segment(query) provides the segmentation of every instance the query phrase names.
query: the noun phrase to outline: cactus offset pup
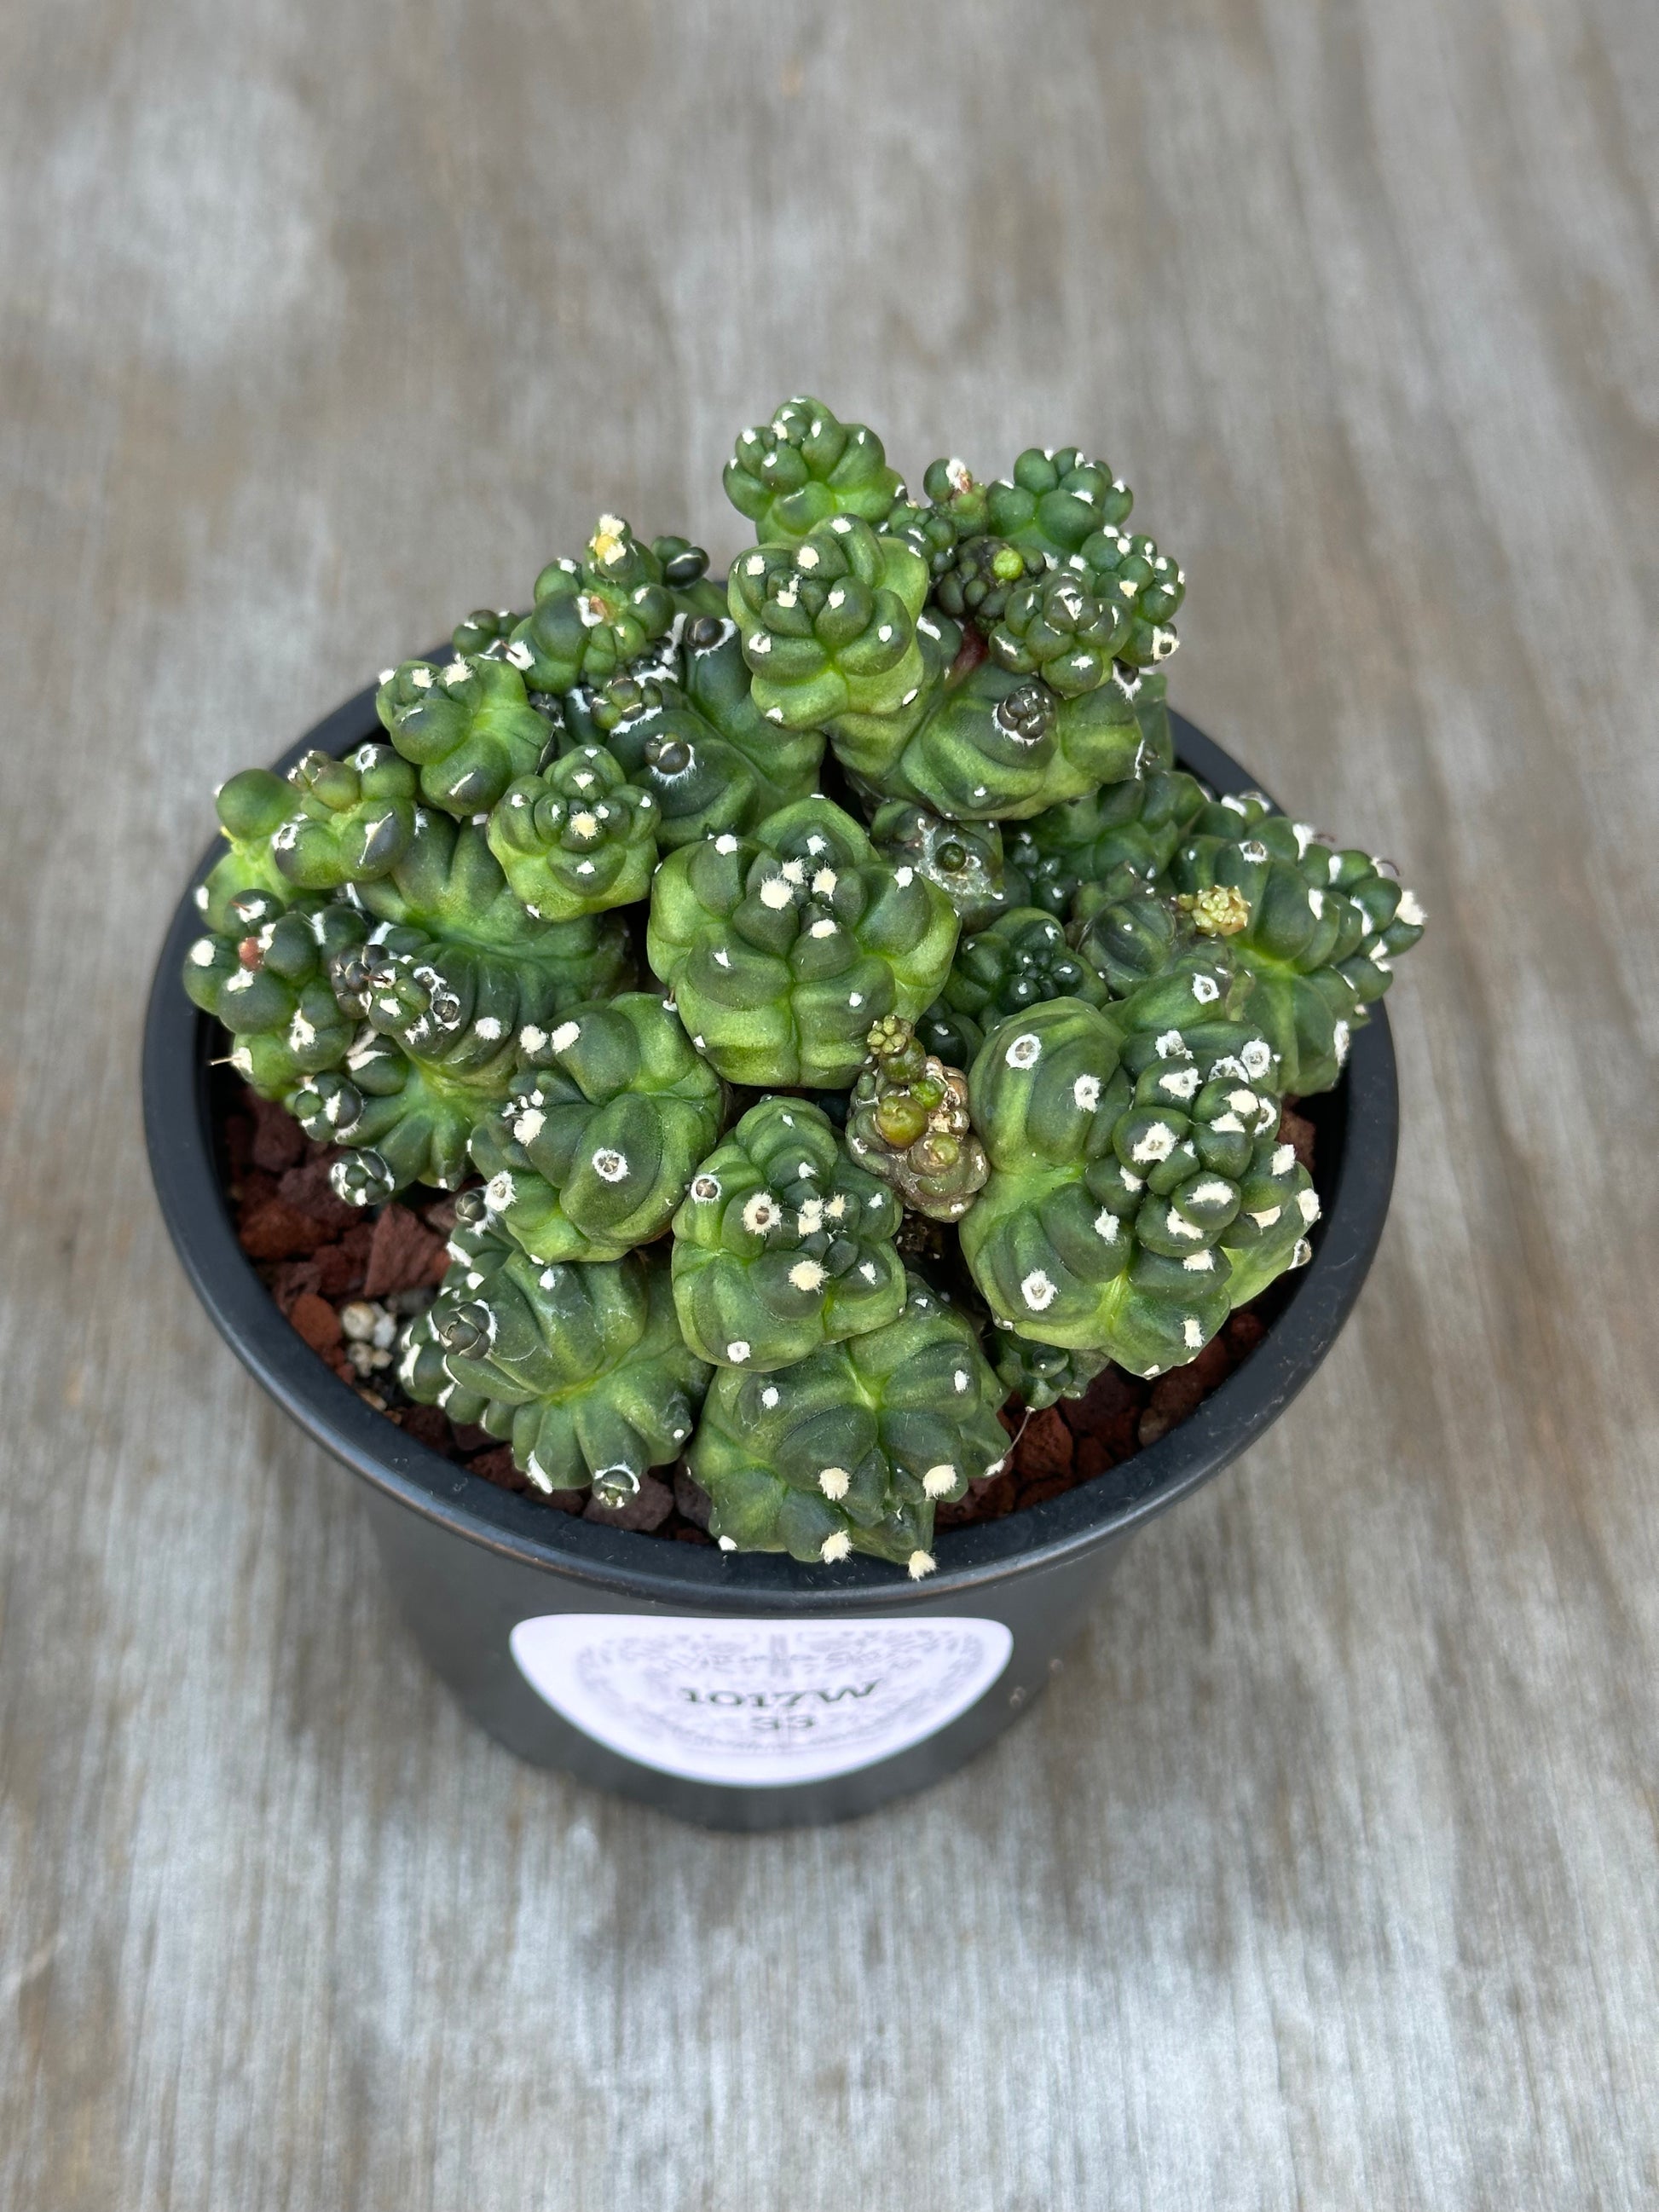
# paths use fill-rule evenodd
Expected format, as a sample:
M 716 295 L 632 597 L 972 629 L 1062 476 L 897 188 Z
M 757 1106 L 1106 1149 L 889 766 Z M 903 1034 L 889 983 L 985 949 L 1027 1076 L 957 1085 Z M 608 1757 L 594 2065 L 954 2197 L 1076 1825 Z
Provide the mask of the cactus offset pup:
M 1029 449 L 994 481 L 936 459 L 913 501 L 873 431 L 799 395 L 738 439 L 725 489 L 755 533 L 720 585 L 698 547 L 605 514 L 580 554 L 544 566 L 522 612 L 478 611 L 455 629 L 450 659 L 386 669 L 375 699 L 385 741 L 233 776 L 218 793 L 226 848 L 203 888 L 185 987 L 229 1034 L 229 1064 L 331 1150 L 335 1193 L 368 1209 L 414 1184 L 460 1191 L 447 1277 L 397 1348 L 397 1389 L 504 1441 L 530 1484 L 624 1509 L 651 1470 L 680 1463 L 707 1494 L 714 1540 L 831 1567 L 860 1553 L 920 1577 L 933 1570 L 934 1510 L 998 1474 L 1010 1448 L 1000 1412 L 1083 1394 L 1109 1362 L 1146 1377 L 1194 1360 L 1237 1308 L 1308 1256 L 1320 1202 L 1280 1124 L 1283 1099 L 1328 1089 L 1425 916 L 1387 864 L 1279 815 L 1261 794 L 1213 795 L 1175 763 L 1164 687 L 1186 578 L 1152 538 L 1127 529 L 1133 495 L 1110 467 L 1072 447 Z

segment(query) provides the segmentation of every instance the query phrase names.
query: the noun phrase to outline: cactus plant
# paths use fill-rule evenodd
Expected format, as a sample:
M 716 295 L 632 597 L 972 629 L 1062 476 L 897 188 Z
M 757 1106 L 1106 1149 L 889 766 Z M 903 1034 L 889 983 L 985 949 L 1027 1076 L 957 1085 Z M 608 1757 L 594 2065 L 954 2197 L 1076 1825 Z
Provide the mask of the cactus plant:
M 725 487 L 755 536 L 718 582 L 699 546 L 604 515 L 579 556 L 549 562 L 524 603 L 465 616 L 442 656 L 386 669 L 374 696 L 385 740 L 231 776 L 216 798 L 226 848 L 197 895 L 204 922 L 185 962 L 189 996 L 228 1032 L 231 1066 L 327 1151 L 334 1190 L 368 1209 L 421 1184 L 458 1191 L 448 1271 L 435 1304 L 407 1323 L 395 1391 L 505 1440 L 532 1486 L 625 1505 L 652 1468 L 683 1460 L 709 1496 L 714 1539 L 831 1566 L 855 1553 L 928 1572 L 934 1511 L 1003 1464 L 1005 1399 L 1035 1413 L 1085 1391 L 1109 1360 L 1149 1376 L 1193 1360 L 1229 1316 L 1306 1255 L 1319 1201 L 1280 1125 L 1282 1097 L 1335 1084 L 1347 1043 L 1424 919 L 1384 864 L 1284 819 L 1258 794 L 1215 799 L 1174 761 L 1162 665 L 1174 649 L 1183 572 L 1129 520 L 1127 486 L 1074 447 L 1028 449 L 995 481 L 938 459 L 911 499 L 874 432 L 800 395 L 738 440 Z
M 981 1354 L 972 1325 L 911 1276 L 899 1310 L 883 1326 L 828 1346 L 795 1364 L 763 1375 L 730 1366 L 717 1370 L 689 1456 L 692 1474 L 714 1502 L 708 1530 L 726 1549 L 785 1551 L 801 1561 L 836 1564 L 858 1551 L 903 1565 L 914 1579 L 931 1572 L 933 1509 L 1000 1469 L 1009 1443 L 995 1413 L 1006 1393 Z
M 896 1316 L 903 1303 L 903 1270 L 891 1242 L 902 1218 L 898 1200 L 848 1157 L 834 1127 L 820 1109 L 804 1100 L 768 1098 L 749 1110 L 723 1142 L 698 1164 L 674 1221 L 673 1279 L 676 1304 L 688 1342 L 711 1364 L 762 1372 L 792 1364 L 821 1346 L 879 1327 Z
M 884 1012 L 913 1018 L 932 1001 L 948 969 L 959 925 L 945 895 L 906 865 L 894 869 L 877 855 L 864 829 L 827 799 L 809 798 L 770 817 L 750 839 L 727 834 L 671 853 L 658 871 L 652 892 L 647 949 L 653 969 L 670 985 L 697 1048 L 728 1081 L 765 1086 L 847 1087 L 861 1066 L 869 1024 Z
M 867 1060 L 853 1089 L 846 1133 L 848 1149 L 855 1160 L 897 1190 L 907 1208 L 935 1220 L 956 1220 L 966 1212 L 989 1172 L 982 1146 L 971 1127 L 966 1077 L 925 1050 L 910 1023 L 890 1014 L 871 1026 Z
M 602 1504 L 618 1506 L 637 1492 L 646 1471 L 675 1460 L 690 1439 L 709 1371 L 686 1347 L 676 1320 L 667 1267 L 661 1258 L 644 1254 L 586 1266 L 539 1265 L 489 1224 L 458 1228 L 453 1265 L 437 1300 L 408 1331 L 398 1370 L 402 1388 L 416 1401 L 442 1405 L 454 1420 L 475 1424 L 510 1442 L 516 1465 L 544 1492 L 590 1488 Z

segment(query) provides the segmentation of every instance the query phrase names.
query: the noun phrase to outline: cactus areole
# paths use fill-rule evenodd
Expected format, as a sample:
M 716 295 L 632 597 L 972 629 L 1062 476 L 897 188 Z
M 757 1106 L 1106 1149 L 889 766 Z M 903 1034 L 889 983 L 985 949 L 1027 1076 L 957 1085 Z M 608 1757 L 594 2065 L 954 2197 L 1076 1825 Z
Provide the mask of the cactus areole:
M 873 433 L 802 395 L 738 441 L 725 483 L 756 535 L 722 588 L 684 538 L 642 538 L 615 514 L 532 581 L 527 611 L 469 615 L 444 653 L 398 662 L 276 766 L 234 775 L 217 797 L 222 836 L 176 925 L 152 1002 L 145 1078 L 152 1162 L 174 1241 L 216 1319 L 262 1382 L 372 1486 L 382 1545 L 429 1651 L 478 1717 L 517 1749 L 707 1819 L 746 1826 L 835 1817 L 944 1772 L 1013 1716 L 1127 1528 L 1232 1457 L 1299 1387 L 1340 1327 L 1379 1234 L 1393 1169 L 1394 1063 L 1378 1003 L 1425 916 L 1389 864 L 1284 814 L 1164 701 L 1184 573 L 1127 521 L 1132 496 L 1109 466 L 1071 447 L 1029 450 L 998 480 L 938 460 L 913 500 Z M 697 1618 L 936 1622 L 927 1679 L 987 1681 L 908 1743 L 831 1753 L 854 1724 L 823 1721 L 799 1783 L 744 1781 L 741 1750 L 648 1753 L 566 1706 L 540 1615 L 587 1619 L 580 1606 L 684 1614 L 686 1695 L 718 1702 Z M 204 1068 L 220 1062 L 330 1149 L 335 1194 L 372 1212 L 402 1193 L 461 1192 L 447 1276 L 408 1322 L 378 1411 L 321 1366 L 250 1275 L 216 1197 Z M 1235 1310 L 1301 1269 L 1259 1351 L 1192 1420 L 1111 1472 L 1009 1519 L 935 1531 L 935 1512 L 997 1476 L 1024 1419 L 1085 1393 L 1109 1365 L 1150 1378 L 1196 1359 Z M 538 1507 L 538 1494 L 586 1492 L 610 1512 L 669 1479 L 696 1486 L 710 1542 L 670 1545 Z M 495 1490 L 399 1431 L 383 1412 L 434 1404 L 507 1446 L 530 1487 Z M 509 1687 L 467 1642 L 501 1635 L 503 1606 L 526 1632 Z M 1287 1095 L 1319 1128 L 1318 1188 L 1279 1128 Z M 813 1673 L 784 1638 L 768 1681 Z M 887 1662 L 848 1645 L 854 1675 Z

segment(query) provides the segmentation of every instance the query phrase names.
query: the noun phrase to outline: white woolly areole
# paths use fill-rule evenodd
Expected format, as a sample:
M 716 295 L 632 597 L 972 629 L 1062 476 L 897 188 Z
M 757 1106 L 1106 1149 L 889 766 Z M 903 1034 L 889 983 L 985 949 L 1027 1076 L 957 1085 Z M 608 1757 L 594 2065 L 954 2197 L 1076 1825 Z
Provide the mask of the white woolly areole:
M 1098 1105 L 1102 1086 L 1100 1078 L 1091 1074 L 1082 1074 L 1076 1079 L 1073 1090 L 1074 1104 L 1081 1110 L 1091 1111 Z
M 1210 1004 L 1217 1000 L 1220 995 L 1218 985 L 1212 976 L 1205 974 L 1196 974 L 1192 979 L 1191 988 L 1194 998 L 1199 1004 Z
M 625 1155 L 614 1148 L 601 1147 L 592 1154 L 592 1164 L 596 1173 L 607 1182 L 617 1183 L 626 1178 L 629 1172 L 629 1164 Z
M 479 1017 L 474 1025 L 476 1036 L 486 1042 L 498 1041 L 502 1033 L 502 1025 L 498 1018 L 492 1016 Z
M 1216 1264 L 1214 1252 L 1208 1249 L 1184 1257 L 1182 1263 L 1184 1270 L 1195 1273 L 1208 1273 L 1212 1271 Z
M 1191 1196 L 1194 1204 L 1224 1205 L 1233 1195 L 1233 1188 L 1230 1183 L 1217 1178 L 1211 1178 L 1193 1187 Z
M 695 1178 L 690 1186 L 690 1196 L 698 1202 L 704 1203 L 718 1199 L 720 1194 L 721 1185 L 714 1176 L 704 1174 Z
M 811 887 L 815 896 L 828 897 L 833 895 L 838 885 L 838 875 L 833 868 L 825 866 L 818 869 L 812 877 Z
M 1158 1036 L 1154 1041 L 1154 1049 L 1159 1058 L 1188 1060 L 1192 1058 L 1191 1049 L 1179 1030 L 1170 1030 Z
M 774 876 L 766 879 L 759 887 L 759 896 L 763 904 L 772 910 L 781 910 L 791 904 L 793 896 L 793 887 L 780 876 Z
M 769 1385 L 761 1393 L 761 1402 L 763 1408 L 769 1411 L 775 1409 L 780 1401 L 780 1392 L 776 1387 Z
M 956 1486 L 957 1472 L 952 1465 L 942 1463 L 926 1470 L 922 1478 L 924 1492 L 928 1496 L 936 1498 L 945 1495 Z
M 1095 1218 L 1093 1225 L 1096 1232 L 1109 1245 L 1115 1242 L 1119 1234 L 1120 1225 L 1118 1218 L 1103 1207 Z
M 554 1052 L 565 1052 L 577 1041 L 580 1034 L 580 1024 L 574 1020 L 563 1023 L 552 1032 L 550 1042 Z
M 1046 1273 L 1038 1269 L 1029 1273 L 1020 1284 L 1021 1296 L 1030 1310 L 1038 1312 L 1044 1310 L 1053 1301 L 1057 1293 L 1057 1287 Z
M 1165 1073 L 1159 1078 L 1158 1088 L 1168 1096 L 1184 1102 L 1192 1099 L 1200 1085 L 1200 1079 L 1197 1067 L 1186 1067 Z
M 838 1501 L 846 1496 L 850 1487 L 851 1476 L 848 1471 L 840 1467 L 831 1467 L 821 1470 L 818 1479 L 819 1486 L 823 1494 L 833 1501 Z
M 485 1202 L 490 1212 L 501 1212 L 512 1204 L 515 1194 L 515 1186 L 511 1173 L 504 1169 L 490 1180 L 485 1188 Z
M 1401 893 L 1396 910 L 1396 919 L 1410 927 L 1422 927 L 1426 923 L 1427 916 L 1414 892 L 1409 889 L 1403 889 Z
M 720 835 L 714 840 L 715 850 L 724 855 L 729 855 L 737 852 L 738 848 L 738 839 L 730 832 Z
M 726 1358 L 732 1364 L 741 1364 L 746 1363 L 751 1353 L 751 1345 L 747 1340 L 734 1340 L 728 1343 L 726 1349 Z
M 215 947 L 211 940 L 205 937 L 195 941 L 189 949 L 188 957 L 191 963 L 200 967 L 208 967 L 212 965 L 215 957 Z
M 1310 1226 L 1321 1218 L 1321 1203 L 1316 1192 L 1310 1188 L 1298 1194 L 1296 1201 L 1304 1224 Z
M 970 1378 L 967 1370 L 960 1369 L 954 1371 L 952 1381 L 954 1389 L 959 1394 L 967 1391 L 970 1384 Z
M 1248 1041 L 1242 1048 L 1240 1055 L 1246 1074 L 1253 1079 L 1259 1079 L 1267 1074 L 1272 1065 L 1273 1056 L 1272 1049 L 1264 1039 L 1255 1038 Z
M 825 1564 L 836 1564 L 848 1558 L 853 1550 L 852 1539 L 845 1531 L 836 1531 L 824 1540 L 820 1548 L 820 1558 Z
M 1261 1228 L 1267 1229 L 1274 1225 L 1280 1218 L 1282 1208 L 1277 1205 L 1270 1208 L 1252 1212 L 1249 1218 Z
M 804 1293 L 811 1293 L 819 1289 L 825 1279 L 826 1271 L 821 1264 L 811 1259 L 802 1259 L 788 1270 L 788 1279 L 793 1287 Z
M 1346 1021 L 1339 1020 L 1334 1025 L 1333 1039 L 1334 1055 L 1339 1066 L 1345 1065 L 1351 1044 L 1351 1032 L 1349 1024 Z
M 1022 1070 L 1032 1067 L 1039 1059 L 1042 1052 L 1041 1040 L 1035 1033 L 1023 1032 L 1012 1041 L 1005 1054 L 1006 1063 L 1012 1067 Z
M 540 1109 L 532 1107 L 518 1115 L 513 1125 L 513 1134 L 520 1144 L 528 1145 L 539 1134 L 545 1123 L 545 1115 Z
M 919 1548 L 911 1553 L 907 1564 L 907 1572 L 911 1579 L 921 1580 L 935 1570 L 936 1563 L 933 1556 L 924 1550 Z
M 1183 1343 L 1188 1349 L 1197 1351 L 1203 1346 L 1203 1329 L 1200 1321 L 1195 1316 L 1189 1316 L 1183 1318 L 1182 1329 Z
M 1297 1162 L 1294 1146 L 1286 1143 L 1277 1146 L 1271 1158 L 1270 1172 L 1276 1176 L 1289 1173 Z
M 1132 1156 L 1136 1162 L 1142 1164 L 1160 1162 L 1169 1158 L 1177 1141 L 1177 1133 L 1169 1123 L 1155 1121 L 1150 1125 L 1138 1142 L 1132 1146 Z
M 752 1234 L 763 1234 L 778 1224 L 782 1218 L 781 1208 L 769 1192 L 759 1191 L 751 1194 L 744 1206 L 741 1217 L 744 1227 Z

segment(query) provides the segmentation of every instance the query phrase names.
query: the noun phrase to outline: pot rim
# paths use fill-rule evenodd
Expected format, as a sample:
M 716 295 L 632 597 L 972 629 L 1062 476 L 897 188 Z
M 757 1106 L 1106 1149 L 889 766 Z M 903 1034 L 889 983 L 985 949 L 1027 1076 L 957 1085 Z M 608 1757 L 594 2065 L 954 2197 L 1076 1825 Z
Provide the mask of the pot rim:
M 683 1611 L 801 1615 L 946 1609 L 979 1585 L 1034 1571 L 1113 1540 L 1186 1497 L 1259 1438 L 1311 1377 L 1351 1313 L 1381 1237 L 1391 1194 L 1398 1136 L 1397 1070 L 1386 1011 L 1380 1002 L 1355 1036 L 1341 1085 L 1318 1102 L 1339 1125 L 1334 1163 L 1328 1130 L 1317 1165 L 1325 1206 L 1313 1254 L 1261 1342 L 1187 1419 L 1133 1457 L 1137 1489 L 1126 1498 L 1103 1474 L 1030 1508 L 935 1535 L 936 1572 L 915 1583 L 896 1566 L 858 1555 L 834 1567 L 804 1565 L 780 1553 L 732 1553 L 617 1529 L 526 1502 L 408 1437 L 337 1377 L 289 1324 L 237 1242 L 215 1163 L 207 1074 L 215 1024 L 187 999 L 179 979 L 187 945 L 201 931 L 193 895 L 222 850 L 216 843 L 193 871 L 160 951 L 146 1017 L 141 1077 L 147 1151 L 164 1222 L 188 1279 L 221 1334 L 256 1380 L 315 1442 L 381 1492 L 458 1536 L 525 1565 L 569 1577 L 599 1595 Z M 312 749 L 338 755 L 380 732 L 371 684 L 319 722 L 275 764 L 279 774 Z M 1261 788 L 1230 757 L 1182 716 L 1170 713 L 1179 762 L 1220 795 Z

